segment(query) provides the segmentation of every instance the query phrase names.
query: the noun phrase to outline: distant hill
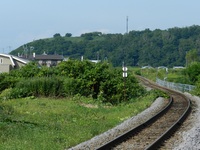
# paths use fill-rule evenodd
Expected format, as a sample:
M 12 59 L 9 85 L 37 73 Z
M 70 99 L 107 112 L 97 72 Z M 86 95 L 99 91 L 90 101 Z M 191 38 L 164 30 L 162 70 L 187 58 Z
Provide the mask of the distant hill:
M 45 52 L 48 54 L 59 54 L 69 58 L 80 59 L 82 55 L 86 59 L 94 59 L 107 60 L 115 66 L 121 66 L 123 61 L 125 61 L 126 65 L 133 66 L 143 66 L 147 65 L 156 66 L 166 66 L 170 67 L 177 66 L 184 66 L 186 62 L 185 57 L 187 52 L 195 48 L 200 54 L 200 26 L 195 25 L 188 27 L 181 28 L 175 27 L 167 30 L 163 30 L 157 29 L 152 31 L 148 29 L 141 31 L 131 31 L 127 34 L 103 34 L 100 32 L 95 32 L 82 34 L 80 37 L 69 37 L 65 36 L 63 37 L 58 34 L 52 38 L 38 40 L 25 44 L 27 46 L 22 46 L 11 52 L 11 54 L 16 55 L 30 55 L 34 52 L 37 54 L 41 54 Z

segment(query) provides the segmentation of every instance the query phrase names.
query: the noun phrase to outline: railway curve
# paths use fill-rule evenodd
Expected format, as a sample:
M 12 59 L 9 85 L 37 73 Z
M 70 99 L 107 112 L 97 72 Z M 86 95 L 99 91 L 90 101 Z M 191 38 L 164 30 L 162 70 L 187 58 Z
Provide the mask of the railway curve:
M 118 149 L 116 150 L 123 149 L 129 149 L 140 150 L 149 149 L 147 150 L 153 149 L 151 150 L 159 149 L 159 147 L 162 147 L 162 143 L 164 140 L 169 138 L 176 130 L 186 118 L 189 114 L 191 110 L 191 103 L 189 99 L 186 96 L 179 92 L 159 86 L 152 82 L 142 77 L 138 77 L 141 82 L 145 85 L 149 87 L 159 89 L 169 93 L 171 100 L 168 106 L 166 107 L 156 115 L 150 119 L 146 122 L 134 128 L 114 139 L 96 149 L 100 150 L 113 149 L 113 150 Z

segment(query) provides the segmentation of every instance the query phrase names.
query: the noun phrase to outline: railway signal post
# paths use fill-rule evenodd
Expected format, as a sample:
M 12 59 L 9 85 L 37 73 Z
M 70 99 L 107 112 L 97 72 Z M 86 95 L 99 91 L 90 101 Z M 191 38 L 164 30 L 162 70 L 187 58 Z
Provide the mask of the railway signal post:
M 128 69 L 124 64 L 123 62 L 122 71 L 123 69 L 123 74 L 122 74 L 124 82 L 124 101 L 126 101 L 126 79 L 128 75 L 127 73 Z

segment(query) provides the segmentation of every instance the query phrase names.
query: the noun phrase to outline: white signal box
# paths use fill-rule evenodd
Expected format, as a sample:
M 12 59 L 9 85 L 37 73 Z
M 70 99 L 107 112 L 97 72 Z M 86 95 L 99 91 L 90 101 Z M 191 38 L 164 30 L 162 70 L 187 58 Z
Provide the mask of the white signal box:
M 127 77 L 127 72 L 123 72 L 123 77 Z
M 128 69 L 127 67 L 122 67 L 123 73 L 123 77 L 127 77 L 127 73 Z
M 127 71 L 129 69 L 126 67 L 122 67 L 123 72 L 124 71 Z

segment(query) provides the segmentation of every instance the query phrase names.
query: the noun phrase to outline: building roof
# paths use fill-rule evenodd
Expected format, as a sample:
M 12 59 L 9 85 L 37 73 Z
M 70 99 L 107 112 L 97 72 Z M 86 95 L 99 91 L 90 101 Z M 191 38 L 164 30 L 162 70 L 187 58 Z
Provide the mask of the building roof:
M 26 64 L 31 61 L 29 61 L 29 60 L 21 58 L 16 56 L 12 56 L 13 59 L 18 60 L 18 61 L 23 63 Z
M 12 66 L 15 66 L 14 60 L 16 60 L 24 64 L 26 64 L 30 61 L 29 60 L 23 59 L 16 56 L 11 55 L 7 54 L 0 54 L 0 56 L 6 57 L 10 59 Z
M 34 55 L 36 56 L 32 59 L 39 60 L 62 60 L 65 58 L 61 55 Z

